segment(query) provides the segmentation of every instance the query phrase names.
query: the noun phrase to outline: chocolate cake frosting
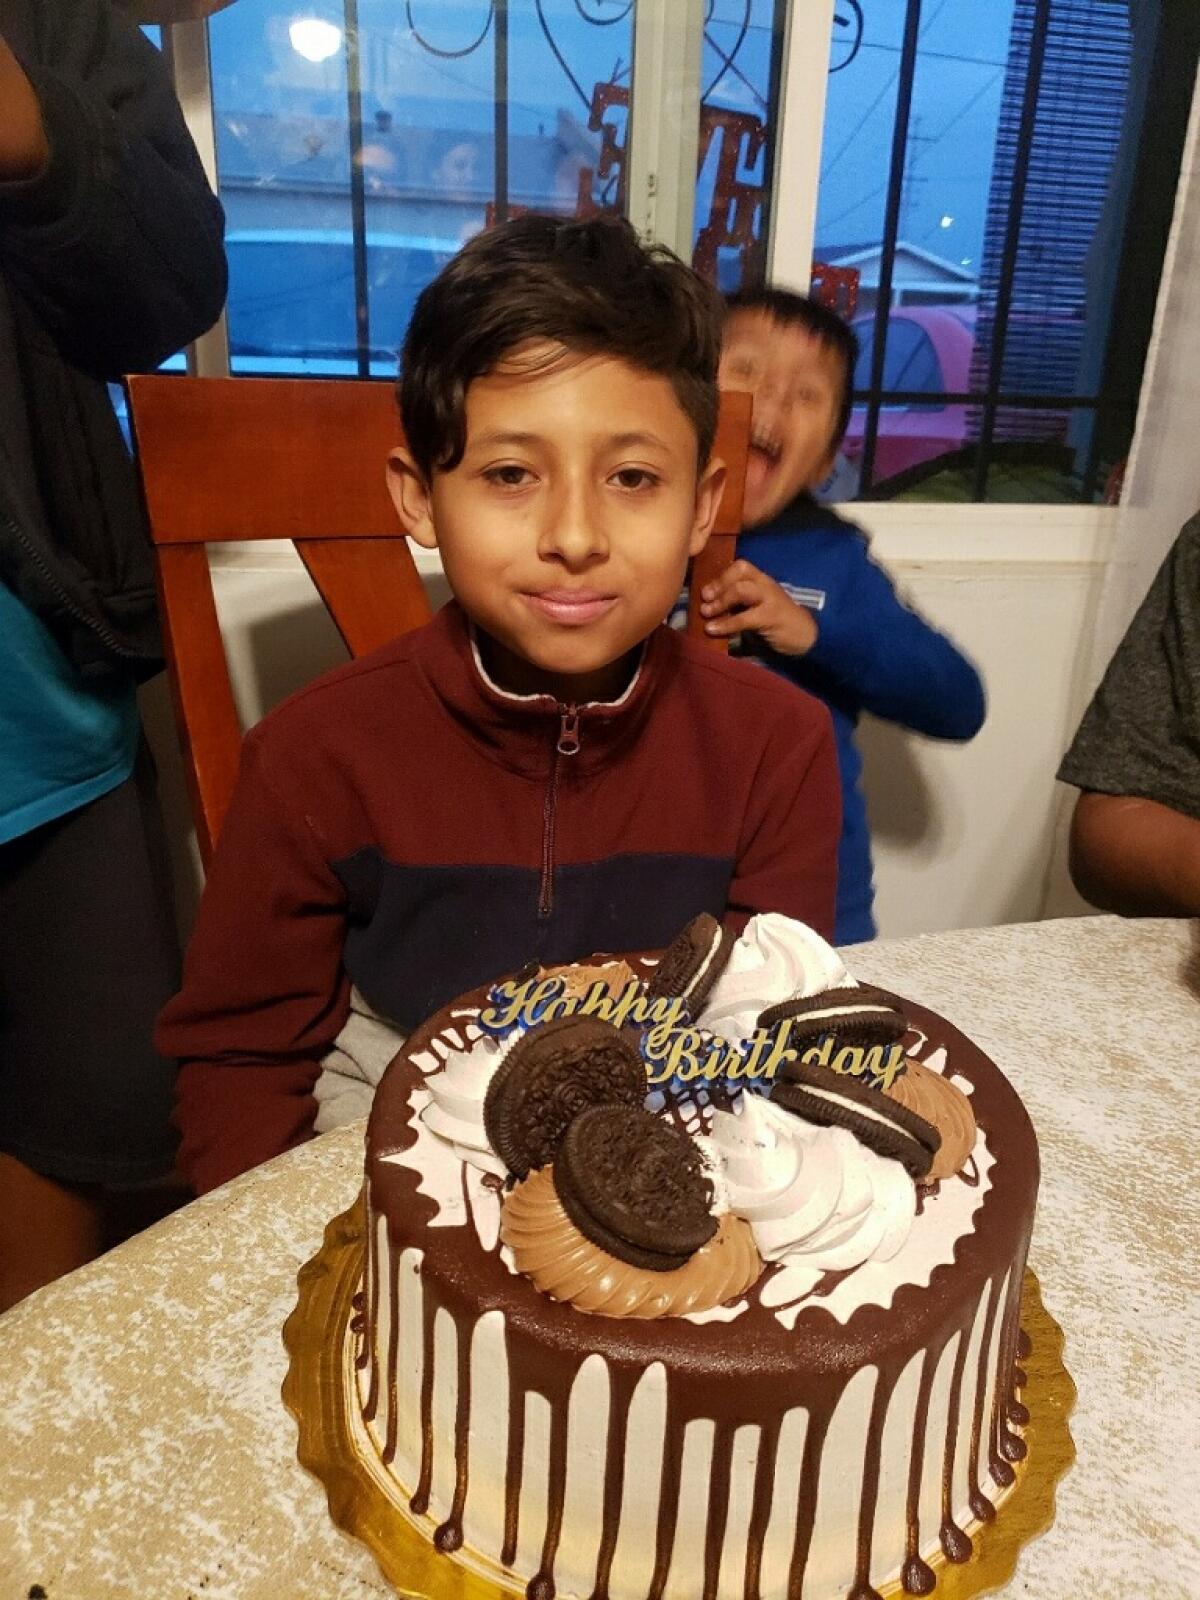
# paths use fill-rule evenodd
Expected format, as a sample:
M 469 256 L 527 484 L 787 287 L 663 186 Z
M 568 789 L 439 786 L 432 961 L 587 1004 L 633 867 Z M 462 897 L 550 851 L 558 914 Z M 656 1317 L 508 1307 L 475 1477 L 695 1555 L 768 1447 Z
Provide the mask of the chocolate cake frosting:
M 724 1303 L 676 1314 L 694 1299 L 647 1301 L 641 1280 L 679 1276 L 640 1269 L 566 1233 L 572 1218 L 556 1208 L 552 1164 L 513 1187 L 471 1142 L 472 1111 L 513 1042 L 482 1037 L 477 1021 L 483 990 L 431 1017 L 398 1054 L 379 1088 L 366 1139 L 367 1246 L 360 1308 L 348 1353 L 359 1406 L 358 1448 L 448 1558 L 504 1571 L 533 1600 L 868 1600 L 897 1579 L 909 1594 L 935 1593 L 939 1562 L 966 1560 L 976 1526 L 998 1514 L 1023 1454 L 1019 1302 L 1039 1178 L 1036 1138 L 1019 1098 L 989 1058 L 940 1017 L 900 997 L 886 997 L 906 1018 L 905 1048 L 923 1071 L 953 1081 L 956 1149 L 970 1142 L 958 1099 L 968 1101 L 976 1132 L 962 1166 L 919 1194 L 899 1164 L 860 1147 L 848 1129 L 812 1128 L 749 1092 L 737 1117 L 704 1092 L 658 1107 L 728 1175 L 712 1197 L 735 1248 Z M 829 974 L 834 952 L 821 952 L 819 977 L 778 968 L 785 918 L 755 919 L 709 996 L 715 1014 L 731 1016 L 765 949 L 753 1014 L 817 988 L 853 983 Z M 578 1260 L 592 1311 L 553 1297 L 519 1266 L 522 1249 L 545 1215 Z M 540 1257 L 543 1285 L 574 1281 L 556 1268 L 556 1247 Z M 508 1230 L 501 1224 L 506 1194 L 527 1190 Z M 921 1109 L 941 1103 L 923 1084 Z M 761 1151 L 776 1162 L 764 1184 Z M 653 964 L 629 958 L 645 977 Z

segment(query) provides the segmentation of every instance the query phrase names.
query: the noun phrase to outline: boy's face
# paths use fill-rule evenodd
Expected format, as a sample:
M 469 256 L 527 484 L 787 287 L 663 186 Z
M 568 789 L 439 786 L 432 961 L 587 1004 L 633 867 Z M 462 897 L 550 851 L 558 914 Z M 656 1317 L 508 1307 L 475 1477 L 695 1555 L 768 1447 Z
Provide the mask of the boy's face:
M 667 379 L 604 356 L 582 357 L 568 354 L 536 371 L 555 351 L 541 344 L 516 352 L 501 369 L 471 383 L 466 398 L 466 450 L 462 461 L 426 485 L 407 450 L 397 450 L 390 460 L 390 486 L 403 526 L 416 543 L 439 548 L 450 586 L 463 608 L 494 643 L 488 664 L 510 690 L 552 693 L 564 703 L 611 698 L 625 686 L 628 654 L 664 619 L 679 594 L 688 558 L 704 546 L 715 516 L 725 468 L 714 460 L 697 477 L 695 431 Z
M 731 312 L 724 326 L 719 380 L 723 388 L 750 392 L 754 396 L 751 441 L 744 496 L 743 523 L 754 527 L 771 519 L 800 492 L 818 486 L 831 472 L 836 451 L 832 443 L 846 378 L 840 354 L 801 326 L 780 323 L 763 310 L 748 309 Z

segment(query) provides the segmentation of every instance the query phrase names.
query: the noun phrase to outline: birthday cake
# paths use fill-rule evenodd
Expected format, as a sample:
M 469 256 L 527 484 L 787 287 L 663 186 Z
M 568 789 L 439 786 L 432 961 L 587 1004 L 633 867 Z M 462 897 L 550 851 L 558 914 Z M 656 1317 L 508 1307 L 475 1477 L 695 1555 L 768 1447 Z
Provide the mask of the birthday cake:
M 378 1089 L 366 1139 L 366 1258 L 346 1353 L 355 1447 L 377 1482 L 446 1556 L 537 1600 L 869 1600 L 890 1583 L 911 1594 L 934 1594 L 944 1564 L 967 1560 L 979 1526 L 999 1514 L 1025 1452 L 1020 1294 L 1038 1187 L 1037 1141 L 1020 1100 L 994 1064 L 962 1034 L 923 1007 L 856 983 L 833 950 L 802 924 L 764 914 L 735 938 L 701 917 L 663 954 L 528 971 L 451 1004 L 411 1036 Z

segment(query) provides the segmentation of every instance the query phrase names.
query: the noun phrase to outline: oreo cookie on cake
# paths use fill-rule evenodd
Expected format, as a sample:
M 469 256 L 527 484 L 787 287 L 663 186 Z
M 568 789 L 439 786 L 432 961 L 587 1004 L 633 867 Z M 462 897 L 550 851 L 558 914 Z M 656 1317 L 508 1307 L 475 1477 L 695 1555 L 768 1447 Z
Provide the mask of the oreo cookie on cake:
M 788 1064 L 785 1077 L 775 1082 L 769 1096 L 774 1103 L 817 1126 L 843 1126 L 864 1145 L 879 1155 L 899 1161 L 916 1181 L 927 1176 L 941 1142 L 940 1134 L 928 1121 L 895 1100 L 853 1078 L 815 1062 L 799 1060 Z
M 816 1044 L 826 1037 L 833 1035 L 839 1044 L 867 1048 L 898 1043 L 907 1030 L 908 1024 L 904 1014 L 887 993 L 869 986 L 855 984 L 825 990 L 810 996 L 790 999 L 769 1007 L 758 1016 L 758 1029 L 771 1029 L 783 1022 L 788 1022 L 788 1045 L 802 1049 Z
M 710 991 L 727 964 L 735 942 L 735 937 L 708 913 L 702 913 L 690 921 L 665 952 L 656 970 L 646 986 L 650 998 L 678 998 L 685 1001 L 689 1015 L 694 1018 L 700 1014 Z
M 670 1271 L 680 1267 L 716 1233 L 718 1224 L 710 1209 L 712 1193 L 698 1146 L 689 1138 L 648 1111 L 617 1105 L 602 1105 L 584 1111 L 573 1120 L 561 1142 L 552 1170 L 555 1188 L 564 1211 L 584 1236 L 619 1260 L 653 1271 Z
M 494 1073 L 484 1098 L 483 1119 L 488 1141 L 511 1173 L 519 1178 L 553 1160 L 561 1138 L 575 1116 L 588 1107 L 609 1103 L 640 1108 L 646 1096 L 645 1068 L 636 1044 L 618 1029 L 597 1018 L 567 1015 L 536 1027 L 519 1039 Z

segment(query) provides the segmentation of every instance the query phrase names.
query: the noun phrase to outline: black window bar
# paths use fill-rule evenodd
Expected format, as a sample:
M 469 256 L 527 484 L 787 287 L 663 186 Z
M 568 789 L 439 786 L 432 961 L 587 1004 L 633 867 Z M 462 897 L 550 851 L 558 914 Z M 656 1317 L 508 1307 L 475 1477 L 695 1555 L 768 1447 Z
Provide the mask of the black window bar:
M 893 131 L 873 333 L 869 389 L 855 394 L 856 401 L 867 405 L 860 465 L 860 498 L 868 498 L 873 485 L 881 409 L 887 404 L 974 404 L 982 406 L 980 433 L 975 449 L 972 490 L 973 501 L 985 500 L 998 411 L 1002 405 L 1038 409 L 1071 409 L 1095 406 L 1100 396 L 1002 394 L 1001 376 L 1011 310 L 1030 156 L 1032 150 L 1052 0 L 1037 0 L 1023 85 L 1021 114 L 1013 160 L 1013 181 L 1007 205 L 1003 253 L 990 340 L 986 385 L 983 390 L 962 394 L 885 391 L 883 380 L 913 91 L 920 32 L 922 0 L 909 0 L 898 68 L 896 113 Z
M 370 320 L 362 111 L 360 34 L 357 0 L 344 0 L 350 171 L 349 176 L 355 301 L 356 374 L 361 378 L 370 377 Z
M 902 194 L 902 189 L 921 15 L 921 0 L 909 0 L 906 17 L 898 75 L 897 103 L 891 152 L 872 351 L 870 391 L 861 458 L 860 497 L 865 497 L 873 478 L 883 384 L 888 318 L 890 313 L 894 267 Z
M 508 21 L 508 0 L 493 0 L 493 18 L 495 27 L 494 44 L 494 199 L 496 222 L 507 221 L 509 184 L 508 161 L 509 38 Z
M 349 183 L 355 304 L 356 370 L 359 378 L 370 377 L 371 347 L 365 177 L 363 157 L 362 76 L 358 0 L 343 0 L 345 25 L 348 134 L 350 165 Z M 479 42 L 494 25 L 494 177 L 495 215 L 498 221 L 507 219 L 509 179 L 508 162 L 509 21 L 508 0 L 491 0 L 489 19 Z
M 1028 173 L 1033 143 L 1048 30 L 1051 0 L 1038 0 L 1033 20 L 1016 148 L 1014 153 L 1012 185 L 1007 210 L 1005 233 L 988 364 L 988 390 L 993 391 L 1000 381 L 1012 301 Z M 976 456 L 972 494 L 973 501 L 986 499 L 990 452 L 995 430 L 997 406 L 990 394 L 984 405 Z

